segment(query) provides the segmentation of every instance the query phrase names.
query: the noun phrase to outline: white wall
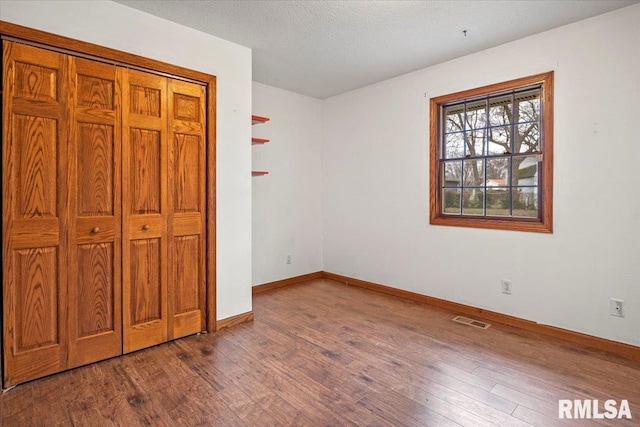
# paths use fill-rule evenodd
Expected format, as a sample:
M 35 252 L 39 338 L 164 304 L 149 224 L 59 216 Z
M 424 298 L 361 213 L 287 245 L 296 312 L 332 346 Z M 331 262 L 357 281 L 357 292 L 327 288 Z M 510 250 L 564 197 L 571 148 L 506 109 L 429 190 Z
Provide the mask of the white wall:
M 325 100 L 324 108 L 323 185 L 324 270 L 487 309 L 610 339 L 640 346 L 640 141 L 638 137 L 640 121 L 640 5 L 636 5 Z M 555 103 L 554 234 L 544 234 L 436 226 L 429 225 L 428 98 L 555 69 Z M 626 317 L 622 319 L 609 316 L 610 297 L 626 300 Z M 513 295 L 500 294 L 500 279 L 513 280 Z
M 207 73 L 217 76 L 217 310 L 218 320 L 251 310 L 251 148 L 249 143 L 251 134 L 249 118 L 251 114 L 251 50 L 249 49 L 112 2 L 96 1 L 0 1 L 0 19 L 22 25 L 128 52 Z
M 270 122 L 253 126 L 253 135 L 270 139 L 271 143 L 253 146 L 253 169 L 270 171 L 268 175 L 253 178 L 252 214 L 253 234 L 253 285 L 261 284 L 322 270 L 322 196 L 321 181 L 322 101 L 302 95 L 253 82 L 253 113 L 271 118 Z M 285 261 L 286 254 L 291 254 L 291 264 L 287 265 Z

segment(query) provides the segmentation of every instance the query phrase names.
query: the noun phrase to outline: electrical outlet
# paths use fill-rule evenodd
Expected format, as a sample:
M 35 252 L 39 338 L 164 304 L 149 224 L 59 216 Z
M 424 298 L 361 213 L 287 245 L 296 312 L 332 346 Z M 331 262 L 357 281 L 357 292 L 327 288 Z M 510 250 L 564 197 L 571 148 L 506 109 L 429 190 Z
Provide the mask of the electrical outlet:
M 291 254 L 286 254 L 286 264 L 291 264 Z
M 501 282 L 502 289 L 502 293 L 505 294 L 511 295 L 512 291 L 512 285 L 511 280 L 509 280 L 503 279 Z
M 624 301 L 611 298 L 610 303 L 610 315 L 613 316 L 620 317 L 624 317 Z

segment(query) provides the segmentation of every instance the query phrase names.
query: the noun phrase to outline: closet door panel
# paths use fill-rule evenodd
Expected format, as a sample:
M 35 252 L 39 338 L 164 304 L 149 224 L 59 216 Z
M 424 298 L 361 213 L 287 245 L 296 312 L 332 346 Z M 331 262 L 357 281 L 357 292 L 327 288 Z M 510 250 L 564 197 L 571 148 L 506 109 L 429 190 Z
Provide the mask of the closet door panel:
M 139 215 L 161 213 L 161 192 L 162 178 L 161 174 L 162 136 L 160 131 L 136 128 L 130 128 L 130 142 L 131 158 L 129 175 L 130 179 L 128 188 L 131 204 L 131 215 Z
M 121 310 L 121 163 L 121 106 L 120 71 L 115 66 L 77 58 L 69 57 L 71 95 L 69 153 L 70 174 L 69 179 L 71 198 L 70 237 L 69 270 L 71 274 L 69 285 L 69 364 L 71 368 L 122 354 Z
M 113 282 L 114 252 L 114 245 L 109 243 L 78 245 L 78 263 L 79 267 L 77 285 L 78 297 L 76 301 L 77 307 L 77 334 L 80 339 L 108 332 L 114 332 L 115 326 L 114 305 L 115 301 L 113 290 L 115 286 Z
M 123 241 L 123 313 L 124 353 L 158 344 L 167 340 L 167 323 L 168 250 L 167 241 L 169 210 L 169 203 L 167 199 L 167 97 L 167 78 L 132 70 L 123 70 Z
M 143 324 L 162 320 L 162 302 L 163 298 L 160 292 L 160 274 L 159 276 L 161 257 L 161 244 L 160 239 L 139 239 L 131 242 L 131 260 L 134 267 L 131 270 L 131 325 L 135 326 Z
M 170 338 L 176 338 L 196 333 L 206 329 L 205 321 L 205 243 L 204 232 L 206 200 L 205 161 L 206 150 L 205 139 L 205 87 L 196 84 L 175 80 L 169 80 L 169 186 L 171 209 L 169 245 L 169 252 L 175 261 L 170 264 L 170 285 L 169 328 Z
M 173 288 L 174 296 L 172 305 L 173 311 L 173 338 L 178 338 L 200 332 L 205 329 L 203 321 L 203 295 L 199 286 L 203 273 L 204 265 L 200 264 L 201 257 L 201 238 L 196 235 L 174 237 L 173 245 L 175 264 L 174 263 Z
M 67 131 L 65 101 L 68 95 L 67 78 L 67 58 L 63 55 L 3 40 L 3 126 L 2 147 L 3 211 L 3 289 L 4 387 L 62 370 L 67 366 L 67 343 L 66 320 L 67 283 L 66 253 L 67 249 L 67 176 L 66 149 Z
M 173 201 L 174 215 L 179 215 L 185 213 L 200 213 L 201 207 L 201 170 L 203 167 L 203 146 L 200 135 L 181 134 L 174 131 L 173 161 L 174 169 L 174 182 L 172 187 L 173 193 Z
M 18 187 L 19 203 L 18 212 L 20 218 L 37 220 L 39 218 L 57 218 L 57 188 L 51 183 L 56 183 L 57 167 L 57 148 L 59 144 L 57 133 L 58 122 L 56 119 L 16 114 L 13 118 L 14 132 L 13 136 L 16 140 L 19 189 Z
M 163 307 L 166 297 L 162 296 L 161 271 L 161 264 L 163 260 L 161 256 L 161 240 L 156 238 L 132 240 L 130 247 L 130 268 L 129 311 L 130 326 L 125 336 L 125 352 L 150 346 L 166 341 L 166 321 L 163 317 Z
M 114 125 L 107 125 L 83 122 L 77 122 L 77 158 L 78 162 L 77 173 L 78 184 L 77 189 L 77 206 L 76 213 L 78 217 L 91 217 L 114 216 L 115 169 L 116 159 L 114 154 L 116 142 Z
M 39 248 L 16 250 L 15 257 L 17 271 L 16 304 L 15 308 L 16 334 L 15 352 L 20 355 L 41 347 L 54 347 L 59 343 L 58 300 L 59 289 L 58 276 L 58 252 L 56 247 L 43 247 Z

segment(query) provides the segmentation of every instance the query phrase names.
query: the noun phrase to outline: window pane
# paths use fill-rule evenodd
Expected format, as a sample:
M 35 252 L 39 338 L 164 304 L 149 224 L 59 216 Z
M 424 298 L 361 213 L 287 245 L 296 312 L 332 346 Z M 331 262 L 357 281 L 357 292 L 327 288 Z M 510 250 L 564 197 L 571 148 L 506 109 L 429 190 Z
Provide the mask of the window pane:
M 443 187 L 457 187 L 461 186 L 462 165 L 462 161 L 448 161 L 444 162 L 443 173 Z
M 539 121 L 540 115 L 540 89 L 536 89 L 531 91 L 520 93 L 515 96 L 519 116 L 518 121 L 519 123 L 528 122 L 535 122 Z
M 488 187 L 505 186 L 509 185 L 509 158 L 494 158 L 492 159 L 487 159 L 486 164 L 486 173 L 487 185 Z
M 484 160 L 464 160 L 464 187 L 479 186 L 483 186 L 485 181 L 484 180 Z
M 537 187 L 529 188 L 513 188 L 513 216 L 522 217 L 538 217 L 538 191 Z
M 464 150 L 463 133 L 453 133 L 451 134 L 447 134 L 445 138 L 445 158 L 460 158 L 464 156 L 463 152 Z
M 530 123 L 518 125 L 516 129 L 517 131 L 515 153 L 525 153 L 539 151 L 539 139 L 540 141 L 539 127 L 538 123 Z
M 512 99 L 511 95 L 501 96 L 502 97 L 492 98 L 489 101 L 489 124 L 492 126 L 498 126 L 512 124 L 513 110 L 511 101 Z
M 482 130 L 477 131 L 465 132 L 465 137 L 466 155 L 474 157 L 477 156 L 481 156 L 485 154 L 486 145 L 485 142 L 485 132 L 486 131 Z
M 513 179 L 512 186 L 523 186 L 527 185 L 536 186 L 538 185 L 538 165 L 537 156 L 526 156 L 524 157 L 513 157 L 512 161 L 513 167 Z
M 472 189 L 463 189 L 463 202 L 462 215 L 484 215 L 484 210 L 483 206 L 484 198 L 484 189 L 478 188 Z
M 488 188 L 486 191 L 486 215 L 493 216 L 510 216 L 510 211 L 511 195 L 508 188 Z
M 488 130 L 488 137 L 489 141 L 488 148 L 488 154 L 491 155 L 503 154 L 507 151 L 512 152 L 511 139 L 511 126 L 506 127 L 490 128 Z
M 482 100 L 466 104 L 466 121 L 467 129 L 478 129 L 486 127 L 487 120 L 486 117 L 486 101 Z
M 443 209 L 443 213 L 448 214 L 453 214 L 460 215 L 460 201 L 461 189 L 443 189 L 443 204 L 442 202 Z
M 457 105 L 446 107 L 445 112 L 445 133 L 463 131 L 463 115 L 464 111 L 463 108 L 463 104 Z

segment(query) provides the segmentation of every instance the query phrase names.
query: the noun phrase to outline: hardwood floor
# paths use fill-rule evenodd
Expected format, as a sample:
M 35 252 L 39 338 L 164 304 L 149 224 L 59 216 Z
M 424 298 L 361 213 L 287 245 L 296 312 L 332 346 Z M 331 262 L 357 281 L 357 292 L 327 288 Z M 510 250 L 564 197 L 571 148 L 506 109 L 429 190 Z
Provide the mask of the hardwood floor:
M 5 426 L 139 426 L 267 426 L 276 425 L 319 426 L 323 425 L 432 426 L 537 426 L 590 425 L 637 426 L 640 419 L 640 365 L 612 355 L 495 323 L 486 331 L 453 322 L 454 313 L 320 278 L 309 282 L 254 295 L 254 321 L 210 334 L 194 336 L 18 386 L 0 396 L 0 425 Z M 633 420 L 558 420 L 558 399 L 599 399 L 601 413 L 606 399 L 628 400 Z

